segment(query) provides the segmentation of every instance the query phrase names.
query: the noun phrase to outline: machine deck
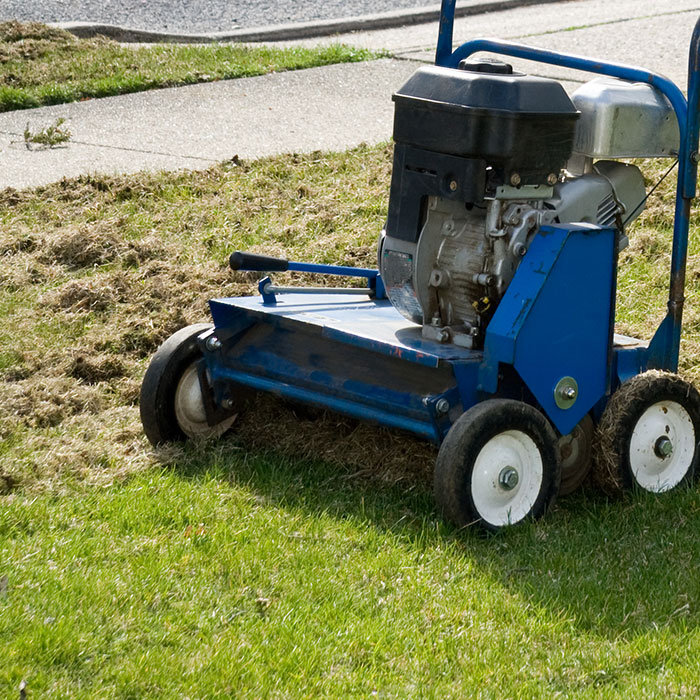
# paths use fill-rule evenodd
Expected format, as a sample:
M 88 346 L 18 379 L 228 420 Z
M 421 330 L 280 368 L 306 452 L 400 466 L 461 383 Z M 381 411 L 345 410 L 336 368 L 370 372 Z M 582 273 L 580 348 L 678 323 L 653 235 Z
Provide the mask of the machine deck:
M 407 430 L 439 443 L 451 424 L 449 413 L 461 414 L 463 408 L 458 387 L 466 378 L 469 386 L 476 387 L 476 374 L 483 358 L 482 352 L 422 339 L 420 327 L 408 321 L 393 308 L 389 301 L 350 297 L 345 294 L 292 294 L 281 296 L 276 304 L 264 304 L 261 297 L 218 298 L 209 302 L 218 337 L 230 339 L 220 359 L 209 365 L 213 378 L 235 383 L 313 404 L 360 418 Z
M 348 345 L 380 353 L 430 367 L 436 367 L 445 362 L 480 360 L 483 353 L 449 344 L 443 344 L 422 338 L 420 326 L 409 321 L 396 311 L 388 300 L 376 300 L 365 297 L 355 299 L 343 294 L 289 294 L 279 297 L 276 304 L 264 304 L 260 296 L 216 299 L 210 302 L 216 326 L 224 325 L 231 314 L 242 313 L 257 320 L 289 326 L 303 324 L 319 329 L 323 337 L 344 343 Z

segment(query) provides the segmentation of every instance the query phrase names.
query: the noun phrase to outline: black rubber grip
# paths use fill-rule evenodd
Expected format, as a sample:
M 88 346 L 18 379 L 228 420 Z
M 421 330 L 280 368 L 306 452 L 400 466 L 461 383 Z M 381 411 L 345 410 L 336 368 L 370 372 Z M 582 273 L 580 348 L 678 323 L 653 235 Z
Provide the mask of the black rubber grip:
M 288 261 L 284 259 L 236 251 L 230 255 L 229 263 L 232 270 L 255 271 L 271 272 L 276 271 L 284 271 L 288 270 Z

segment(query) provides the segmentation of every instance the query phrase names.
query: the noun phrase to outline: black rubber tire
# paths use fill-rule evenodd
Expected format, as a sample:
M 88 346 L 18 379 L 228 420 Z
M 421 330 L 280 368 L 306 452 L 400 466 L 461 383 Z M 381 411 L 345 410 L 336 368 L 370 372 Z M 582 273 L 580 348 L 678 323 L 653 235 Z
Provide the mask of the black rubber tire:
M 594 456 L 593 477 L 596 485 L 611 496 L 623 491 L 637 488 L 658 493 L 691 483 L 697 478 L 700 453 L 697 446 L 700 439 L 700 395 L 693 385 L 673 373 L 651 370 L 636 376 L 627 381 L 613 394 L 604 410 L 597 428 L 594 443 Z M 663 487 L 660 481 L 658 489 L 640 484 L 632 464 L 632 440 L 634 432 L 647 409 L 665 402 L 672 402 L 682 406 L 692 423 L 693 434 L 688 437 L 693 446 L 678 467 L 685 470 L 682 477 L 669 487 Z M 659 437 L 650 434 L 650 441 Z
M 538 410 L 523 402 L 507 399 L 492 399 L 480 403 L 465 412 L 453 425 L 442 444 L 438 455 L 434 477 L 434 495 L 439 510 L 444 518 L 461 527 L 475 524 L 488 531 L 497 531 L 521 521 L 539 518 L 551 508 L 559 491 L 561 472 L 556 435 L 548 420 Z M 542 473 L 536 498 L 528 512 L 514 521 L 499 523 L 487 520 L 476 505 L 472 492 L 472 475 L 476 461 L 484 446 L 498 436 L 509 431 L 518 431 L 524 433 L 535 443 L 542 465 Z
M 179 380 L 187 368 L 202 355 L 197 343 L 197 336 L 211 328 L 212 324 L 200 323 L 182 328 L 167 339 L 155 353 L 144 376 L 140 394 L 140 414 L 143 427 L 149 441 L 155 446 L 171 442 L 185 441 L 187 437 L 178 423 L 175 413 L 175 395 Z
M 592 418 L 587 414 L 577 425 L 569 435 L 561 437 L 558 443 L 562 468 L 562 472 L 559 496 L 569 495 L 580 487 L 589 475 L 592 467 L 592 446 L 595 427 Z

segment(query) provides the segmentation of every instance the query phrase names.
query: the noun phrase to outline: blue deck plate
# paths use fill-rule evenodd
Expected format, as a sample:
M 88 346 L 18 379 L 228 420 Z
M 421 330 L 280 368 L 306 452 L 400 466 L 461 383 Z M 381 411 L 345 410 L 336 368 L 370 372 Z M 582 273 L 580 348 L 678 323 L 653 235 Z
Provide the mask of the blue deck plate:
M 218 311 L 237 309 L 264 322 L 313 325 L 321 328 L 323 337 L 427 366 L 436 367 L 442 362 L 467 361 L 481 361 L 482 352 L 423 339 L 420 326 L 409 321 L 399 314 L 388 300 L 376 300 L 362 296 L 353 301 L 343 294 L 311 295 L 301 293 L 280 295 L 276 304 L 264 305 L 260 296 L 224 298 L 211 300 L 212 313 L 217 326 Z

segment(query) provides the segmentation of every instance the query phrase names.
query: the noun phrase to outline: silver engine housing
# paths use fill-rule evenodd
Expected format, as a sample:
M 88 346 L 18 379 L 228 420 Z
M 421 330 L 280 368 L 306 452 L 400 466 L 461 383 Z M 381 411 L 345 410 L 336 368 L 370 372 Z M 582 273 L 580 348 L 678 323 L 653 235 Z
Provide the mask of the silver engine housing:
M 395 308 L 409 320 L 422 325 L 424 337 L 471 348 L 482 346 L 485 329 L 539 228 L 547 224 L 581 222 L 615 228 L 620 232 L 621 247 L 626 246 L 625 227 L 643 211 L 645 196 L 644 177 L 636 166 L 613 161 L 599 161 L 583 174 L 577 176 L 565 173 L 553 187 L 540 186 L 498 187 L 493 198 L 484 200 L 483 205 L 473 205 L 437 196 L 427 197 L 423 224 L 417 241 L 413 242 L 383 235 L 379 248 L 379 267 L 389 299 Z

